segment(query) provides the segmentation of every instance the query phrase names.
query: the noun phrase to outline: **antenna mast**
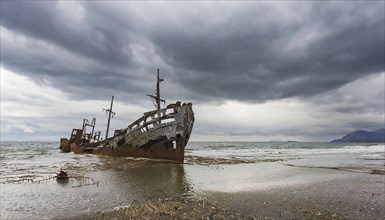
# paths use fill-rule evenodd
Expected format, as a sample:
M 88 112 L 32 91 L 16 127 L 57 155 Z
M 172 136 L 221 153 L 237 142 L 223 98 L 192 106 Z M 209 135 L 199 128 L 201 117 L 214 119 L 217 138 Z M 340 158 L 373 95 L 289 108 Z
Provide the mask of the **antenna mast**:
M 104 111 L 109 114 L 108 119 L 106 134 L 106 138 L 105 139 L 109 138 L 108 137 L 110 122 L 111 116 L 112 114 L 112 118 L 115 114 L 116 113 L 112 111 L 113 102 L 114 96 L 112 96 L 111 104 L 109 109 L 104 109 L 103 107 L 103 111 Z
M 160 98 L 160 82 L 164 81 L 164 79 L 161 79 L 159 75 L 159 67 L 157 70 L 157 77 L 156 94 L 154 95 L 150 95 L 148 94 L 146 95 L 152 98 L 156 101 L 156 107 L 159 112 L 160 109 L 160 102 L 164 102 L 166 101 Z
M 164 80 L 162 79 L 160 79 L 159 74 L 159 67 L 157 70 L 157 90 L 156 95 L 157 109 L 159 112 L 160 108 L 160 82 Z

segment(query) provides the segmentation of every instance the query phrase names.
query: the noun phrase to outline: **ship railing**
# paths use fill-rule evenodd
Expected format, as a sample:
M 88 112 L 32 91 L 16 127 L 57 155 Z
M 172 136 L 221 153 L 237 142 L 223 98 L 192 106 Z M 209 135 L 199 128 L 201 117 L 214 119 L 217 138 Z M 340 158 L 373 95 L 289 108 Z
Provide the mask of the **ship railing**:
M 177 122 L 176 121 L 175 116 L 177 112 L 177 108 L 180 106 L 180 102 L 176 102 L 178 103 L 168 105 L 167 107 L 159 110 L 160 111 L 156 110 L 145 112 L 143 116 L 134 122 L 125 129 L 120 132 L 121 134 L 125 134 L 129 132 L 135 131 L 140 129 L 143 132 L 159 128 L 159 127 L 168 126 L 173 124 Z

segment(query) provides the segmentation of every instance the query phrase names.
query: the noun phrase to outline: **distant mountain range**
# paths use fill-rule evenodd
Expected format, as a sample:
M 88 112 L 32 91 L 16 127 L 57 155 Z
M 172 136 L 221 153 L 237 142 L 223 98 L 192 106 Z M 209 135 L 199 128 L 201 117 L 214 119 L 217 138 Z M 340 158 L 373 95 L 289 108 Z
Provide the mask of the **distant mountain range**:
M 372 132 L 363 130 L 356 131 L 348 134 L 341 138 L 342 139 L 337 139 L 330 142 L 358 142 L 365 143 L 369 142 L 372 143 L 376 143 L 385 142 L 385 128 L 383 128 Z

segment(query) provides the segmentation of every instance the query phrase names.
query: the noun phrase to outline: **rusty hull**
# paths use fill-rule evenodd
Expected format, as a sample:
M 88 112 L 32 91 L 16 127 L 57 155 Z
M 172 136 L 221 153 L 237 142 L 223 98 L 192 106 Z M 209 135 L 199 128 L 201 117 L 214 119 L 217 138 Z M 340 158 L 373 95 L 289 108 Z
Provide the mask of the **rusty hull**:
M 192 130 L 194 122 L 194 115 L 191 102 L 182 104 L 179 102 L 169 105 L 165 108 L 144 113 L 144 115 L 126 128 L 125 129 L 115 130 L 114 136 L 105 140 L 89 143 L 82 138 L 83 129 L 73 129 L 70 139 L 64 138 L 60 139 L 60 148 L 63 152 L 86 153 L 90 153 L 98 155 L 103 155 L 121 157 L 135 157 L 157 159 L 165 159 L 183 163 L 184 159 L 184 151 Z

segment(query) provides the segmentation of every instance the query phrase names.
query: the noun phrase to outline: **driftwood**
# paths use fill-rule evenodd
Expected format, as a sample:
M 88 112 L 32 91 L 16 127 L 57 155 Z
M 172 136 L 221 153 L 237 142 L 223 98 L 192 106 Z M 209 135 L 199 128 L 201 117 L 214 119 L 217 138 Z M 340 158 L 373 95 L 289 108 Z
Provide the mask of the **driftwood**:
M 61 170 L 59 174 L 58 173 L 56 177 L 57 179 L 58 180 L 68 180 L 69 179 L 68 174 L 64 171 Z
M 39 183 L 46 182 L 50 180 L 56 179 L 58 183 L 62 184 L 66 184 L 69 183 L 70 179 L 74 179 L 81 183 L 79 184 L 80 185 L 72 186 L 73 187 L 78 187 L 90 185 L 99 185 L 99 181 L 94 181 L 93 178 L 82 176 L 84 175 L 70 175 L 66 172 L 62 170 L 54 176 L 48 177 L 49 178 L 37 179 L 33 179 L 39 176 L 33 175 L 26 175 L 18 177 L 10 177 L 4 178 L 5 180 L 4 181 L 0 181 L 0 184 L 22 183 L 24 182 Z M 87 183 L 83 183 L 81 182 L 87 181 Z

